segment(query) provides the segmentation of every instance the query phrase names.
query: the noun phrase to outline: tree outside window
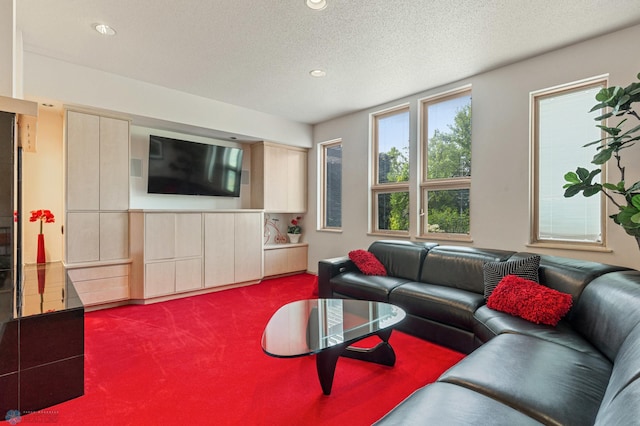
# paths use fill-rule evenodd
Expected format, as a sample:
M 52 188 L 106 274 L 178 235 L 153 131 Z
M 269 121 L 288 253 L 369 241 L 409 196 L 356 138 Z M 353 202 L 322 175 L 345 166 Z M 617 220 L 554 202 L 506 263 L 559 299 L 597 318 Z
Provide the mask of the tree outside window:
M 423 152 L 423 169 L 421 185 L 422 191 L 422 223 L 421 236 L 470 235 L 470 202 L 471 166 L 471 92 L 467 89 L 449 94 L 428 99 L 423 102 L 423 125 L 422 132 L 425 145 Z
M 409 107 L 402 107 L 373 117 L 373 138 L 375 182 L 372 186 L 374 206 L 374 231 L 407 234 L 409 229 Z

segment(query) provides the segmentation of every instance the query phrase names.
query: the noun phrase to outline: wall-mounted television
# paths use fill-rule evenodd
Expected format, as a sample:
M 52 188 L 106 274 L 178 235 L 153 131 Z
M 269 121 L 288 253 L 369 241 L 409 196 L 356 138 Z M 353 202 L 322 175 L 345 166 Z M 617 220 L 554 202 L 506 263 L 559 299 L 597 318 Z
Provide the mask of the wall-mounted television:
M 222 146 L 195 142 L 150 135 L 149 142 L 148 183 L 146 192 L 156 194 L 172 194 L 214 196 L 239 197 L 240 193 L 243 152 L 240 148 Z

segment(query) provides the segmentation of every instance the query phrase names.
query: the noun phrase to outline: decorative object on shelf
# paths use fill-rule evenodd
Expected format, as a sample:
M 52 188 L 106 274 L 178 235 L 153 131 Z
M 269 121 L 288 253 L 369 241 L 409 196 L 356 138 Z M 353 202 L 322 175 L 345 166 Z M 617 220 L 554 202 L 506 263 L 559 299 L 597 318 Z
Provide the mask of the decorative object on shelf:
M 297 217 L 291 220 L 290 224 L 287 229 L 287 234 L 291 243 L 298 243 L 300 239 L 302 230 L 301 226 L 299 224 L 302 218 L 301 216 L 297 216 Z
M 270 227 L 275 231 L 275 235 L 273 239 L 276 244 L 282 244 L 287 242 L 287 239 L 279 229 L 277 223 L 280 220 L 277 218 L 271 218 L 269 214 L 265 214 L 264 237 L 264 243 L 265 245 L 269 243 L 271 236 L 271 232 Z
M 54 223 L 55 221 L 54 216 L 50 210 L 32 210 L 31 213 L 30 222 L 40 221 L 40 230 L 38 235 L 37 256 L 37 263 L 40 264 L 46 263 L 45 247 L 44 240 L 43 227 L 43 223 Z
M 598 123 L 596 127 L 600 128 L 606 135 L 602 139 L 587 143 L 585 147 L 595 145 L 596 153 L 591 162 L 599 167 L 591 171 L 579 166 L 576 171 L 566 173 L 564 177 L 567 183 L 563 187 L 565 191 L 564 196 L 568 198 L 582 192 L 586 198 L 602 192 L 620 211 L 609 216 L 616 224 L 621 225 L 627 234 L 634 237 L 640 248 L 640 181 L 632 183 L 625 180 L 625 167 L 621 165 L 621 154 L 623 149 L 633 146 L 640 138 L 640 125 L 622 125 L 627 121 L 626 117 L 612 127 L 602 124 L 605 119 L 615 116 L 631 115 L 640 121 L 640 114 L 634 110 L 632 104 L 640 101 L 640 82 L 635 82 L 625 87 L 615 86 L 601 89 L 595 98 L 599 102 L 589 112 L 607 108 L 611 110 L 595 118 Z M 620 174 L 620 181 L 616 183 L 593 183 L 592 180 L 602 171 L 601 166 L 613 158 Z M 637 77 L 640 81 L 640 72 Z

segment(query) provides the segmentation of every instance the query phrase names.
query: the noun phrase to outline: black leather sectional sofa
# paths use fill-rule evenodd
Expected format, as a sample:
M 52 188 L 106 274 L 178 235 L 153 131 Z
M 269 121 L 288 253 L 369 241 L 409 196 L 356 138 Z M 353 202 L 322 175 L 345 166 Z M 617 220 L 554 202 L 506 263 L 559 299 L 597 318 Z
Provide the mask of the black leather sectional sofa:
M 538 324 L 486 307 L 483 265 L 487 262 L 508 262 L 532 255 L 502 250 L 472 248 L 402 241 L 376 241 L 368 249 L 385 265 L 387 276 L 363 275 L 347 257 L 319 261 L 319 297 L 349 298 L 385 301 L 402 307 L 408 315 L 398 329 L 469 355 L 444 373 L 436 382 L 417 390 L 376 424 L 383 425 L 519 425 L 539 424 L 562 425 L 640 425 L 640 272 L 606 264 L 542 255 L 538 272 L 541 284 L 572 295 L 573 307 L 557 326 Z

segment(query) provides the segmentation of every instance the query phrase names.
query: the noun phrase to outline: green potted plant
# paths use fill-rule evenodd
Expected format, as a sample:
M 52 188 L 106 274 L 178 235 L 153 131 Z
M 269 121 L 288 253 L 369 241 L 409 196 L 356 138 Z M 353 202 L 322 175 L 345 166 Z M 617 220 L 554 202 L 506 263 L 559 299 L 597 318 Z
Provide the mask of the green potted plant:
M 301 235 L 302 229 L 300 225 L 300 222 L 302 218 L 301 216 L 297 216 L 296 218 L 292 219 L 288 226 L 287 231 L 288 236 L 291 243 L 298 243 Z
M 583 146 L 587 147 L 595 145 L 596 151 L 591 163 L 600 166 L 611 160 L 614 162 L 619 172 L 620 178 L 617 183 L 608 182 L 600 183 L 593 183 L 594 178 L 602 171 L 600 167 L 594 170 L 578 167 L 576 171 L 566 173 L 564 177 L 566 182 L 564 197 L 573 197 L 581 192 L 586 198 L 602 192 L 619 210 L 610 216 L 616 224 L 622 226 L 626 233 L 634 237 L 640 248 L 640 181 L 629 183 L 625 181 L 625 167 L 622 163 L 621 151 L 632 147 L 640 138 L 640 124 L 634 120 L 626 125 L 627 117 L 620 119 L 616 125 L 612 127 L 602 124 L 597 125 L 604 133 L 604 137 Z M 605 113 L 595 118 L 598 122 L 615 117 L 631 116 L 640 121 L 640 116 L 634 109 L 634 103 L 640 102 L 640 81 L 631 84 L 624 88 L 617 86 L 601 89 L 595 98 L 598 102 L 590 111 L 605 109 Z M 640 73 L 636 76 L 640 80 Z

